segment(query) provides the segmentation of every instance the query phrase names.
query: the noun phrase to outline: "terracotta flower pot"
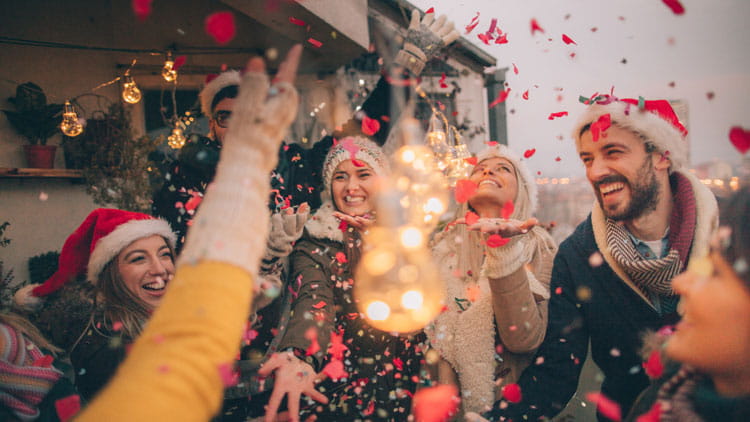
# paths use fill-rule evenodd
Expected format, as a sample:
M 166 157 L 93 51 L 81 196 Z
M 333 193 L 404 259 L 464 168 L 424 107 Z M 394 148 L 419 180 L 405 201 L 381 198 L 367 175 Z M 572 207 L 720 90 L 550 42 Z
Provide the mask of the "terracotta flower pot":
M 27 161 L 28 168 L 37 168 L 50 169 L 54 167 L 54 160 L 57 147 L 56 145 L 24 145 L 24 149 Z

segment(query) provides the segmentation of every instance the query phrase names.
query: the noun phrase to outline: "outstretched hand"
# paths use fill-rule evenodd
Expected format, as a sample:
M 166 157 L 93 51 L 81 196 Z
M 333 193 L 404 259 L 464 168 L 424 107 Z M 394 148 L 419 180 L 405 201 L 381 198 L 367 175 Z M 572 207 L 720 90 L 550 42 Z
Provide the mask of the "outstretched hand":
M 354 216 L 343 213 L 337 211 L 333 211 L 332 215 L 340 220 L 345 222 L 349 225 L 362 232 L 366 231 L 373 225 L 375 221 L 373 217 L 369 216 Z
M 477 222 L 467 226 L 467 229 L 474 231 L 479 231 L 483 233 L 497 234 L 505 238 L 525 234 L 540 222 L 535 218 L 530 218 L 524 221 L 514 219 L 492 218 L 480 218 Z M 455 221 L 456 224 L 466 224 L 466 219 L 462 217 Z
M 315 384 L 325 377 L 317 375 L 312 366 L 296 357 L 290 352 L 274 353 L 269 360 L 265 362 L 258 372 L 259 376 L 266 377 L 273 373 L 275 377 L 273 390 L 267 406 L 264 422 L 272 422 L 280 420 L 288 420 L 292 422 L 299 422 L 300 406 L 300 401 L 303 394 L 323 404 L 329 403 L 327 397 L 315 389 Z M 277 415 L 279 406 L 284 396 L 287 396 L 288 414 Z

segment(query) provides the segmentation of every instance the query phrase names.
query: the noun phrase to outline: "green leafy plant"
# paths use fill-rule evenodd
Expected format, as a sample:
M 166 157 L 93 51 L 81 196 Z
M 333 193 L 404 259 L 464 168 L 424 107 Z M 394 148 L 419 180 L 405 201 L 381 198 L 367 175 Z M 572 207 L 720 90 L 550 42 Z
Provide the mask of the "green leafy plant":
M 62 104 L 47 104 L 46 96 L 39 86 L 31 82 L 28 82 L 17 86 L 15 97 L 8 98 L 9 103 L 14 105 L 16 110 L 2 110 L 10 123 L 18 133 L 26 137 L 31 145 L 46 145 L 48 139 L 59 131 L 60 116 L 63 108 Z
M 39 284 L 43 283 L 57 271 L 60 253 L 56 251 L 49 251 L 29 258 L 28 264 L 30 283 L 35 284 Z

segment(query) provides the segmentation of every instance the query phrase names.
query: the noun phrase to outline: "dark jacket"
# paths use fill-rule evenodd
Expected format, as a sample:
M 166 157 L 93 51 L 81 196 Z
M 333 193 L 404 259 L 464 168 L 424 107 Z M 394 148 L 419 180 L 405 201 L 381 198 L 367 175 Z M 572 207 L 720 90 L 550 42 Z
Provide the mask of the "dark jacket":
M 331 359 L 327 352 L 331 341 L 331 333 L 343 332 L 343 343 L 347 348 L 343 361 L 348 377 L 345 381 L 334 382 L 329 379 L 322 384 L 320 390 L 328 397 L 331 404 L 308 410 L 317 415 L 318 420 L 343 420 L 405 421 L 410 413 L 411 396 L 416 389 L 422 355 L 419 343 L 424 338 L 422 333 L 416 337 L 395 336 L 371 327 L 362 317 L 352 296 L 353 272 L 359 247 L 357 236 L 352 238 L 353 250 L 348 250 L 342 237 L 343 233 L 333 226 L 335 231 L 324 237 L 312 230 L 308 221 L 308 229 L 296 245 L 291 257 L 291 316 L 278 349 L 296 348 L 304 356 L 311 344 L 311 332 L 316 335 L 320 351 L 314 354 L 316 370 L 320 371 Z M 324 203 L 316 217 L 332 208 Z
M 87 327 L 80 340 L 70 352 L 70 358 L 75 371 L 75 386 L 86 401 L 90 402 L 112 377 L 121 363 L 126 359 L 126 346 L 133 341 L 117 333 L 112 331 L 105 326 L 101 318 L 95 318 L 93 325 Z

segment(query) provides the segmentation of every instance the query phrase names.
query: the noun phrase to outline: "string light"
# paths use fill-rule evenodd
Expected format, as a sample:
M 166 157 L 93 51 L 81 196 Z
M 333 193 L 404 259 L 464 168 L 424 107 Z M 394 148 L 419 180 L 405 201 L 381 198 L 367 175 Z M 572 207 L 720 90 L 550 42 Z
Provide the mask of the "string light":
M 181 122 L 177 121 L 171 133 L 167 138 L 168 142 L 167 142 L 169 146 L 173 149 L 180 149 L 184 146 L 186 142 L 186 138 L 184 135 L 183 129 L 181 126 Z
M 162 69 L 161 74 L 163 78 L 166 82 L 175 82 L 178 75 L 176 69 L 173 68 L 175 64 L 173 58 L 172 60 L 172 55 L 171 51 L 167 53 L 167 57 L 165 61 Z
M 65 136 L 71 137 L 75 137 L 79 135 L 83 132 L 83 125 L 79 122 L 78 117 L 72 104 L 68 101 L 66 101 L 64 107 L 63 117 L 62 121 L 60 125 L 60 129 Z
M 136 104 L 141 100 L 142 96 L 141 92 L 128 70 L 124 75 L 124 80 L 122 94 L 122 99 L 126 102 L 130 104 Z

